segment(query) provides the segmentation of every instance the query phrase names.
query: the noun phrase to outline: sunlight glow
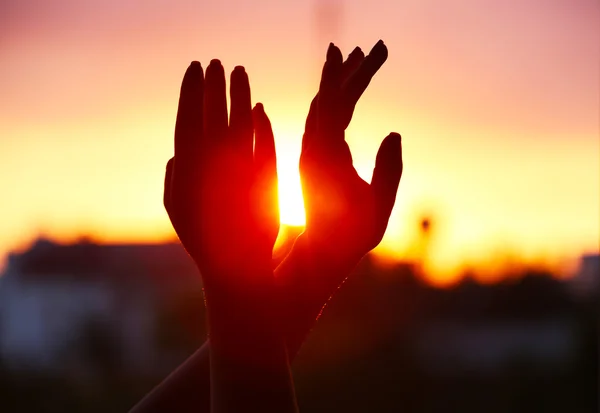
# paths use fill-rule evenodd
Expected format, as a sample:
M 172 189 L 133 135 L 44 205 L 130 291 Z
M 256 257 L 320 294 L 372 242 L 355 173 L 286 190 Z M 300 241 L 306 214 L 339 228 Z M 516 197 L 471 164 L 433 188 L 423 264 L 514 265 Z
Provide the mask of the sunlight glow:
M 365 53 L 379 39 L 385 40 L 390 56 L 359 101 L 346 136 L 359 176 L 370 182 L 380 141 L 391 131 L 401 132 L 404 170 L 396 202 L 386 233 L 377 252 L 391 259 L 419 262 L 435 284 L 450 284 L 467 272 L 486 273 L 489 281 L 514 261 L 573 268 L 582 254 L 600 251 L 600 153 L 598 105 L 600 51 L 597 1 L 579 1 L 577 7 L 566 7 L 560 2 L 494 2 L 494 13 L 485 2 L 471 2 L 473 7 L 456 7 L 454 2 L 401 2 L 373 0 L 368 7 L 379 12 L 374 20 L 358 2 L 344 2 L 344 27 L 329 26 L 315 36 L 313 2 L 216 2 L 208 8 L 201 2 L 145 2 L 143 12 L 118 2 L 20 1 L 0 12 L 2 37 L 0 91 L 0 191 L 5 197 L 0 218 L 0 268 L 8 253 L 41 235 L 67 242 L 85 235 L 101 242 L 160 242 L 175 237 L 163 205 L 164 166 L 173 153 L 173 132 L 182 75 L 190 61 L 220 59 L 227 73 L 242 63 L 251 78 L 252 102 L 262 102 L 273 126 L 277 155 L 281 222 L 285 225 L 303 225 L 305 220 L 298 166 L 306 115 L 319 83 L 327 42 L 334 41 L 345 55 L 358 44 Z M 426 239 L 420 231 L 419 221 L 426 214 L 434 220 Z M 236 28 L 252 27 L 241 42 Z M 402 32 L 398 31 L 397 16 L 402 15 Z M 269 11 L 265 24 L 256 24 Z M 234 3 L 240 13 L 228 12 Z
M 289 164 L 278 168 L 279 188 L 280 222 L 283 224 L 298 226 L 305 225 L 306 220 L 298 168 L 296 164 L 291 169 Z

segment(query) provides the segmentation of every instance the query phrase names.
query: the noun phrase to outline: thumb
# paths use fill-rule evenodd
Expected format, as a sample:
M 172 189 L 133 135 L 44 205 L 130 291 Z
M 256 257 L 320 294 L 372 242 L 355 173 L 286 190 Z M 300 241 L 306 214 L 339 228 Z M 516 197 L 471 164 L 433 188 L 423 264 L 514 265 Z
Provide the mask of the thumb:
M 390 133 L 383 141 L 378 151 L 372 178 L 371 185 L 375 201 L 377 218 L 381 224 L 386 225 L 388 221 L 394 205 L 399 184 L 403 169 L 402 155 L 401 136 L 396 133 Z

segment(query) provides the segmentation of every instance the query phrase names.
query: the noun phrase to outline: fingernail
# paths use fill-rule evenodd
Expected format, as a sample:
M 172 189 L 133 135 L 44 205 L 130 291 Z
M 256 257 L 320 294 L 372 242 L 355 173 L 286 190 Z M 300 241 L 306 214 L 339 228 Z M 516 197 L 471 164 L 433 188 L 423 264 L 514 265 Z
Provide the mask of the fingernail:
M 212 59 L 210 63 L 210 66 L 221 66 L 221 63 L 219 59 Z
M 235 66 L 234 71 L 238 71 L 242 73 L 245 73 L 245 68 L 243 66 L 239 65 L 237 66 Z
M 200 62 L 198 61 L 192 61 L 190 65 L 190 67 L 195 67 L 193 68 L 200 67 Z
M 264 108 L 262 103 L 257 103 L 255 106 L 255 110 L 259 111 L 260 112 L 264 112 Z

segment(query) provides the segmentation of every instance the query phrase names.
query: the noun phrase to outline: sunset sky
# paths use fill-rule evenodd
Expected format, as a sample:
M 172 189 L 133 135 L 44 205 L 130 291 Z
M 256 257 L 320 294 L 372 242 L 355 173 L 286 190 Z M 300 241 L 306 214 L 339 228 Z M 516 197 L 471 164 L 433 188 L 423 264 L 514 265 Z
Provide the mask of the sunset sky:
M 511 257 L 555 265 L 572 264 L 582 253 L 600 250 L 600 7 L 597 0 L 353 0 L 288 1 L 270 0 L 173 1 L 169 0 L 21 0 L 0 2 L 0 190 L 3 195 L 0 218 L 0 263 L 8 251 L 25 246 L 41 233 L 68 241 L 83 235 L 110 242 L 161 241 L 173 235 L 162 205 L 164 166 L 173 151 L 173 131 L 180 81 L 190 61 L 199 59 L 205 67 L 212 58 L 220 58 L 228 72 L 241 63 L 249 73 L 254 102 L 263 102 L 274 126 L 281 184 L 283 222 L 296 224 L 302 213 L 297 165 L 305 116 L 316 89 L 327 46 L 333 40 L 346 55 L 357 44 L 367 52 L 379 38 L 385 40 L 390 57 L 361 100 L 347 134 L 358 172 L 369 181 L 379 143 L 391 131 L 402 133 L 405 168 L 394 212 L 380 252 L 406 259 L 422 248 L 418 241 L 418 219 L 424 214 L 432 215 L 434 224 L 428 252 L 432 274 L 438 280 L 451 280 L 463 266 L 485 267 Z

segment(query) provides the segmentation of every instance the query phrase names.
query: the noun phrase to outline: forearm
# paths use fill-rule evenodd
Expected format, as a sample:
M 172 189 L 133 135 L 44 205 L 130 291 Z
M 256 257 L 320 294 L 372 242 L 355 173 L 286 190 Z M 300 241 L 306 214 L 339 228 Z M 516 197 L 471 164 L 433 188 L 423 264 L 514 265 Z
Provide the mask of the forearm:
M 289 362 L 292 362 L 319 315 L 324 305 L 338 286 L 350 272 L 358 261 L 344 263 L 327 261 L 315 256 L 308 244 L 305 235 L 301 235 L 296 241 L 290 253 L 275 271 L 277 290 L 276 296 L 281 297 L 286 306 L 281 308 L 282 319 L 281 332 L 285 340 Z M 178 407 L 177 411 L 184 413 L 189 412 L 210 412 L 210 381 L 209 340 L 191 356 L 175 371 L 140 402 L 131 412 L 138 413 L 155 412 L 164 411 L 163 407 L 173 405 Z
M 281 331 L 279 304 L 272 271 L 267 263 L 264 269 L 251 274 L 243 273 L 243 278 L 223 277 L 224 280 L 236 280 L 235 286 L 212 284 L 205 287 L 208 326 L 210 341 L 210 386 L 211 412 L 216 413 L 252 411 L 275 412 L 296 412 L 295 397 L 287 353 Z
M 130 413 L 160 413 L 170 411 L 174 411 L 182 413 L 210 413 L 211 403 L 210 341 L 208 339 L 202 346 L 164 380 L 160 383 L 138 403 L 134 406 Z M 269 397 L 273 397 L 273 393 L 269 393 Z
M 171 411 L 184 413 L 188 412 L 205 413 L 210 412 L 210 380 L 209 357 L 209 341 L 206 341 L 202 346 L 137 404 L 132 409 L 129 413 L 159 413 Z
M 211 344 L 210 363 L 210 381 L 211 385 L 210 396 L 211 413 L 220 413 L 253 411 L 292 413 L 297 411 L 292 377 L 290 371 L 285 344 L 281 338 L 275 338 L 258 331 L 250 340 L 242 340 L 236 339 L 238 346 L 252 353 L 251 358 L 240 357 L 240 353 L 226 348 L 219 348 L 218 340 L 213 340 Z M 255 338 L 260 335 L 259 341 Z
M 251 383 L 246 387 L 238 388 L 239 399 L 246 398 L 253 394 L 252 387 L 254 382 L 258 381 L 264 384 L 275 379 L 279 376 L 285 378 L 276 382 L 273 386 L 278 386 L 289 381 L 289 371 L 281 371 L 282 366 L 288 368 L 287 354 L 281 352 L 285 344 L 281 338 L 281 333 L 273 328 L 265 333 L 265 324 L 256 323 L 259 310 L 249 308 L 246 304 L 249 296 L 256 296 L 249 288 L 239 288 L 239 299 L 224 300 L 217 297 L 210 301 L 208 311 L 209 332 L 211 339 L 206 341 L 198 350 L 139 402 L 130 412 L 135 413 L 151 413 L 168 411 L 206 413 L 211 412 L 211 371 L 217 374 L 213 381 L 221 384 L 215 387 L 213 382 L 212 391 L 228 396 L 219 387 L 236 385 L 222 382 L 229 377 L 238 376 L 238 382 Z M 280 366 L 273 372 L 263 371 L 251 366 L 258 362 L 268 366 Z M 218 364 L 211 369 L 211 353 L 214 347 L 216 352 L 212 362 Z M 269 392 L 272 404 L 275 392 Z M 214 403 L 222 403 L 217 396 Z M 218 293 L 214 287 L 208 291 Z M 240 369 L 240 362 L 246 367 Z M 276 394 L 286 394 L 279 390 Z M 269 411 L 263 407 L 260 411 Z M 263 330 L 258 338 L 259 330 Z
M 306 338 L 329 300 L 341 285 L 357 264 L 361 257 L 334 259 L 331 254 L 324 254 L 311 246 L 305 232 L 297 238 L 291 251 L 278 267 L 275 272 L 276 283 L 281 296 L 285 297 L 287 304 L 281 309 L 285 321 L 282 328 L 290 361 L 294 359 Z

